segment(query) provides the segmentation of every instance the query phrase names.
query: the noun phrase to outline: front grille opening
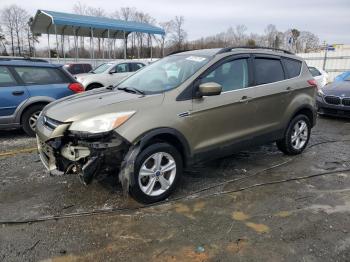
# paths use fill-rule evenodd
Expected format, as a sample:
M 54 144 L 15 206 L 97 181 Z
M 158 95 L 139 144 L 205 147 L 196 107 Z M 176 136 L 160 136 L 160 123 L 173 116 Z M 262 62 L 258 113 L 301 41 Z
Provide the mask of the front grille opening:
M 350 98 L 346 98 L 342 99 L 342 104 L 345 106 L 350 106 Z
M 341 103 L 341 99 L 339 97 L 331 96 L 327 96 L 324 98 L 325 100 L 328 104 L 339 105 Z

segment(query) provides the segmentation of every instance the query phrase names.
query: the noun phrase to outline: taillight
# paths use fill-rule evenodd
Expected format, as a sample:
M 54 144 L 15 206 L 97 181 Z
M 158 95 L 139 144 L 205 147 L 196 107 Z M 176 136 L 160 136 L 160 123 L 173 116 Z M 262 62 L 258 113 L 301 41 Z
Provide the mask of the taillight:
M 312 79 L 307 81 L 309 85 L 312 85 L 310 86 L 314 87 L 318 88 L 317 83 L 315 79 Z
M 80 93 L 85 91 L 83 86 L 79 83 L 70 83 L 68 87 L 71 90 L 75 93 Z

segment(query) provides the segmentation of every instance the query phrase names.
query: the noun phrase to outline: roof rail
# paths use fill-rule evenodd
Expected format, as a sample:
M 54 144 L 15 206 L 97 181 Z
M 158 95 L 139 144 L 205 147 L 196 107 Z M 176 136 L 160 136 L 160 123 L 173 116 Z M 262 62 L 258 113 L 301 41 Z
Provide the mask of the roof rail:
M 168 56 L 180 53 L 190 51 L 194 51 L 192 50 L 187 49 L 185 50 L 180 50 L 174 51 L 166 55 L 167 56 Z
M 48 61 L 43 59 L 38 58 L 24 57 L 6 57 L 2 56 L 4 57 L 0 57 L 0 61 L 15 61 L 13 60 L 23 61 L 40 62 L 44 62 L 48 63 Z
M 234 49 L 262 49 L 269 50 L 273 51 L 282 52 L 286 54 L 290 54 L 293 55 L 295 54 L 291 52 L 283 49 L 269 47 L 257 46 L 237 46 L 233 47 L 229 47 L 223 48 L 216 54 L 219 54 L 229 52 L 233 50 Z

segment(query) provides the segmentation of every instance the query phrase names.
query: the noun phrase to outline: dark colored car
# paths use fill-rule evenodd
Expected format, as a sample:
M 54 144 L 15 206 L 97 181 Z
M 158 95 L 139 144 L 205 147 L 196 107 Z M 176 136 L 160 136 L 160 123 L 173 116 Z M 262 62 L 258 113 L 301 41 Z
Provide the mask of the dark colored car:
M 44 62 L 38 62 L 18 60 L 0 60 L 0 129 L 15 128 L 22 127 L 27 134 L 34 136 L 37 120 L 44 106 L 55 100 L 77 93 L 84 91 L 83 87 L 67 72 L 63 70 L 61 65 L 56 65 Z
M 92 68 L 91 64 L 87 63 L 68 63 L 70 64 L 65 64 L 63 67 L 70 73 L 73 75 L 90 72 L 92 69 Z
M 322 115 L 327 115 L 345 117 L 350 117 L 350 76 L 343 81 L 339 82 L 334 82 L 325 86 L 318 91 L 317 101 L 318 113 Z

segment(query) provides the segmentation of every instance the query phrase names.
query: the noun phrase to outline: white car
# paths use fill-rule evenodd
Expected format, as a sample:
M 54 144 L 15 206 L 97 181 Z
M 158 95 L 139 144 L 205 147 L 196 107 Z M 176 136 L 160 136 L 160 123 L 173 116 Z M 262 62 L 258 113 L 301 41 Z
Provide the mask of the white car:
M 328 73 L 321 69 L 314 67 L 309 67 L 309 70 L 312 75 L 316 81 L 317 83 L 318 88 L 322 88 L 323 87 L 329 82 L 329 78 Z
M 131 60 L 119 60 L 121 61 L 116 61 L 104 63 L 100 65 L 88 73 L 81 74 L 77 74 L 76 77 L 77 81 L 81 83 L 84 86 L 85 90 L 91 90 L 97 88 L 104 87 L 113 86 L 117 84 L 121 81 L 146 65 L 142 62 Z

